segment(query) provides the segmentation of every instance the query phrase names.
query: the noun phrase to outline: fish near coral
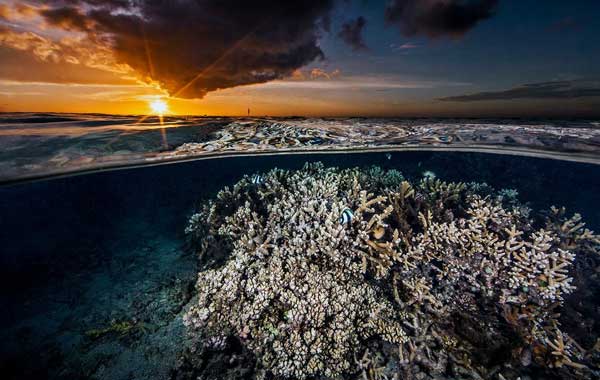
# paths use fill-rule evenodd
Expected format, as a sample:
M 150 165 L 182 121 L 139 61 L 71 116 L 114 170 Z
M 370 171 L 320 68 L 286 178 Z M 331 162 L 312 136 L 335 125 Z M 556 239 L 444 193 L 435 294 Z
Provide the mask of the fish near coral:
M 428 179 L 435 179 L 437 177 L 435 173 L 431 171 L 424 171 L 422 174 L 423 178 Z
M 417 377 L 423 362 L 432 377 L 443 378 L 448 367 L 486 368 L 486 357 L 501 348 L 512 355 L 502 355 L 506 372 L 498 373 L 499 378 L 514 378 L 515 368 L 536 365 L 536 371 L 560 371 L 573 379 L 590 379 L 595 366 L 586 346 L 579 346 L 567 325 L 564 332 L 558 331 L 559 311 L 566 310 L 566 297 L 575 290 L 575 281 L 571 276 L 576 256 L 598 254 L 600 237 L 584 227 L 579 214 L 567 219 L 562 209 L 552 209 L 542 230 L 536 215 L 517 200 L 509 202 L 488 185 L 445 182 L 427 176 L 414 185 L 395 174 L 392 181 L 383 181 L 390 173 L 377 168 L 343 170 L 312 163 L 297 171 L 277 170 L 265 175 L 272 197 L 255 197 L 260 175 L 247 176 L 231 190 L 226 187 L 191 220 L 185 232 L 203 244 L 204 256 L 212 252 L 214 243 L 226 236 L 229 240 L 220 247 L 232 255 L 222 266 L 199 271 L 196 302 L 185 315 L 182 322 L 207 345 L 227 335 L 238 337 L 256 358 L 256 368 L 263 370 L 268 378 L 346 378 L 361 371 L 369 378 Z M 376 346 L 394 366 L 364 353 Z M 482 335 L 463 344 L 462 333 L 482 330 Z
M 254 185 L 259 185 L 263 183 L 264 183 L 264 179 L 261 175 L 257 174 L 253 176 L 252 175 L 251 183 Z
M 354 217 L 354 214 L 352 210 L 348 208 L 347 208 L 345 209 L 344 209 L 339 219 L 340 223 L 340 224 L 345 225 L 350 224 Z

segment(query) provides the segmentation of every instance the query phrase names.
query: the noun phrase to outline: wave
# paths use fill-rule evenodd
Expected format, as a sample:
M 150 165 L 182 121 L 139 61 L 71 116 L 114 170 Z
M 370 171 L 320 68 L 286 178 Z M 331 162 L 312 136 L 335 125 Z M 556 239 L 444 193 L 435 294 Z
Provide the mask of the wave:
M 297 117 L 275 118 L 254 118 L 175 116 L 155 117 L 124 115 L 31 113 L 0 113 L 0 183 L 54 175 L 137 165 L 146 165 L 185 160 L 240 155 L 388 150 L 460 150 L 543 156 L 544 157 L 600 163 L 600 129 L 596 120 L 568 119 L 489 119 L 411 118 L 309 118 Z

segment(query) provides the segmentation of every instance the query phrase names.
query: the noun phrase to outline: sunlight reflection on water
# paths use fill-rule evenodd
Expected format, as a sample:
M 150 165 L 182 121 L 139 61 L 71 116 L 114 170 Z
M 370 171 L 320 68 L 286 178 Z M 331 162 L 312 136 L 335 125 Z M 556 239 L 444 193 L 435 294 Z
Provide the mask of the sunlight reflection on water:
M 0 115 L 0 181 L 4 181 L 120 166 L 149 164 L 222 155 L 291 152 L 316 152 L 338 150 L 406 150 L 425 149 L 483 151 L 542 156 L 588 162 L 600 162 L 600 129 L 596 121 L 576 120 L 475 119 L 311 118 L 244 118 L 165 116 L 163 125 L 157 116 L 146 117 L 87 114 L 12 113 Z

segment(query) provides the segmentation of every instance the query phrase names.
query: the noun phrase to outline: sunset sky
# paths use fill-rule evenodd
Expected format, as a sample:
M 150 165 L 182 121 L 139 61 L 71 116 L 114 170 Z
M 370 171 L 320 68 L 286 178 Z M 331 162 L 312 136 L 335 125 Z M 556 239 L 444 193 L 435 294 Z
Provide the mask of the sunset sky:
M 167 1 L 118 0 L 72 0 L 24 1 L 0 0 L 0 112 L 35 111 L 147 114 L 150 102 L 162 97 L 173 114 L 243 115 L 249 107 L 253 115 L 373 116 L 600 116 L 600 0 L 289 0 L 189 0 Z

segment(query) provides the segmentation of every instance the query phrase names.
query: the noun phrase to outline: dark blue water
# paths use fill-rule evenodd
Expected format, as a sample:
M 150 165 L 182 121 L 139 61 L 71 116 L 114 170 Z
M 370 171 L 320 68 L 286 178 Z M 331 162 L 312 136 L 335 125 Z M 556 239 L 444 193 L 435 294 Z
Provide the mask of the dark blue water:
M 107 378 L 126 378 L 125 363 L 129 362 L 132 378 L 161 378 L 174 363 L 168 360 L 157 361 L 155 355 L 175 358 L 177 353 L 174 347 L 155 353 L 138 353 L 141 343 L 125 345 L 121 340 L 113 346 L 107 342 L 109 359 L 98 359 L 98 349 L 82 337 L 87 330 L 103 326 L 126 315 L 141 315 L 144 306 L 136 306 L 137 291 L 152 295 L 150 288 L 161 292 L 169 281 L 193 281 L 196 271 L 194 257 L 185 254 L 183 235 L 186 220 L 199 202 L 213 195 L 223 186 L 235 183 L 241 176 L 274 168 L 300 168 L 306 161 L 322 161 L 325 165 L 345 167 L 377 165 L 400 170 L 408 177 L 418 178 L 427 169 L 443 180 L 485 182 L 497 188 L 513 188 L 518 190 L 520 199 L 538 210 L 554 205 L 565 206 L 569 213 L 580 212 L 591 229 L 600 231 L 600 166 L 540 159 L 486 154 L 413 152 L 409 153 L 393 153 L 388 160 L 384 153 L 274 156 L 227 158 L 105 172 L 0 187 L 0 293 L 3 311 L 0 322 L 3 328 L 0 344 L 0 370 L 11 378 L 34 376 L 65 378 L 72 376 Z M 155 331 L 169 331 L 163 335 L 173 340 L 181 333 L 176 326 L 169 330 L 159 328 Z M 167 306 L 162 305 L 154 311 L 153 324 L 160 326 L 161 313 Z
M 600 167 L 595 165 L 511 156 L 470 153 L 394 152 L 389 161 L 383 153 L 362 154 L 303 155 L 227 158 L 105 172 L 0 187 L 0 236 L 3 246 L 1 259 L 3 290 L 13 293 L 26 286 L 39 284 L 39 280 L 31 283 L 26 276 L 29 271 L 54 272 L 52 268 L 31 268 L 37 260 L 56 260 L 57 267 L 63 266 L 62 260 L 74 254 L 79 257 L 85 253 L 79 249 L 89 246 L 102 247 L 113 239 L 136 239 L 124 229 L 123 220 L 146 224 L 157 233 L 181 238 L 186 219 L 199 201 L 213 195 L 223 186 L 233 184 L 245 174 L 269 170 L 274 167 L 285 168 L 300 168 L 306 161 L 320 161 L 329 166 L 347 167 L 376 165 L 399 170 L 408 177 L 418 177 L 426 170 L 434 171 L 439 178 L 450 181 L 485 182 L 497 188 L 516 188 L 522 200 L 530 203 L 535 209 L 543 209 L 553 205 L 564 205 L 569 211 L 582 213 L 590 228 L 600 231 Z

